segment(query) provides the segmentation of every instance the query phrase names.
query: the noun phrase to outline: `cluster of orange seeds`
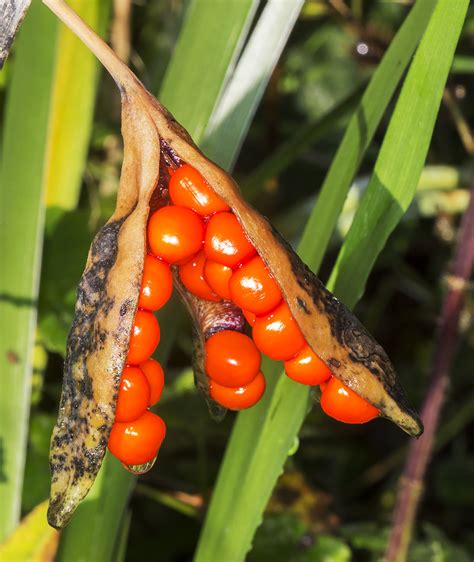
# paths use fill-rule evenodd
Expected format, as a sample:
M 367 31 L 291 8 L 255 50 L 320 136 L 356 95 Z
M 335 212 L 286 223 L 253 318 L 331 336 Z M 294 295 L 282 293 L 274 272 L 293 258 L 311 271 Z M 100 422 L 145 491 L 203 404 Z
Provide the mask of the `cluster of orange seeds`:
M 166 434 L 166 426 L 162 418 L 147 410 L 158 402 L 161 396 L 164 384 L 164 374 L 161 365 L 151 357 L 160 341 L 160 330 L 158 322 L 153 313 L 163 307 L 170 298 L 172 291 L 172 277 L 169 264 L 148 254 L 145 258 L 138 308 L 131 334 L 126 364 L 121 378 L 116 407 L 116 413 L 108 444 L 109 450 L 127 467 L 133 467 L 149 463 L 155 459 Z
M 159 342 L 160 336 L 158 323 L 152 312 L 162 307 L 168 300 L 172 291 L 171 264 L 178 267 L 181 281 L 188 291 L 200 298 L 211 301 L 230 300 L 241 309 L 251 328 L 252 337 L 236 331 L 224 330 L 214 334 L 206 340 L 205 370 L 209 380 L 209 392 L 212 399 L 226 408 L 237 410 L 248 408 L 259 401 L 265 390 L 265 379 L 261 371 L 261 352 L 275 360 L 284 361 L 285 373 L 293 380 L 306 385 L 322 385 L 321 406 L 328 415 L 347 423 L 364 423 L 378 416 L 379 411 L 336 379 L 323 361 L 310 348 L 283 298 L 277 283 L 229 207 L 212 189 L 200 173 L 190 165 L 184 164 L 175 170 L 170 169 L 169 196 L 171 204 L 155 211 L 149 219 L 147 232 L 149 249 L 145 262 L 141 292 L 117 406 L 117 414 L 108 447 L 125 465 L 142 464 L 155 458 L 165 434 L 164 422 L 146 409 L 158 400 L 163 384 L 163 373 L 159 364 L 150 358 Z M 159 392 L 152 392 L 159 385 Z

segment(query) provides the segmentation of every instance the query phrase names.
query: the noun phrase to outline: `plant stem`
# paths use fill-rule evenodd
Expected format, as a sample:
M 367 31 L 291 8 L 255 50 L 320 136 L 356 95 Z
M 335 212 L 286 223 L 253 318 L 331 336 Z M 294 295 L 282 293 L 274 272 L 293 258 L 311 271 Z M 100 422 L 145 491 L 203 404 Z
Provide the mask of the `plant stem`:
M 121 92 L 128 87 L 130 88 L 137 84 L 137 79 L 127 66 L 119 59 L 115 53 L 90 26 L 88 26 L 72 8 L 63 0 L 42 0 L 45 5 L 72 31 L 78 36 L 81 40 L 94 54 L 108 71 L 117 84 Z
M 431 382 L 426 396 L 421 415 L 426 430 L 418 440 L 411 443 L 406 464 L 401 478 L 390 536 L 384 562 L 405 562 L 417 510 L 423 489 L 424 477 L 431 458 L 435 436 L 442 407 L 446 397 L 450 371 L 456 348 L 460 314 L 468 281 L 474 264 L 474 182 L 473 180 L 469 205 L 462 220 L 459 237 L 450 274 L 447 278 L 448 290 L 443 305 L 441 316 L 434 343 L 434 350 L 430 378 Z
M 459 136 L 467 153 L 472 156 L 474 153 L 474 136 L 468 122 L 460 108 L 455 98 L 449 89 L 447 87 L 443 95 L 443 100 L 452 117 Z

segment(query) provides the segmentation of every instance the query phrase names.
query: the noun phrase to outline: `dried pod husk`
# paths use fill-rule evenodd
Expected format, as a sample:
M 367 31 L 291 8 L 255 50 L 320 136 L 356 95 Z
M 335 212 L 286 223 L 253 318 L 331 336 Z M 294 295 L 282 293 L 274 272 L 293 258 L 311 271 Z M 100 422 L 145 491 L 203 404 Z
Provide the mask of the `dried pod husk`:
M 119 86 L 122 100 L 122 131 L 124 139 L 124 157 L 116 211 L 94 240 L 79 287 L 75 318 L 68 338 L 63 388 L 58 421 L 53 433 L 50 457 L 52 481 L 48 520 L 53 527 L 63 528 L 92 485 L 101 464 L 114 418 L 120 378 L 126 359 L 131 331 L 138 300 L 146 246 L 146 228 L 149 212 L 167 203 L 167 182 L 166 165 L 187 162 L 200 172 L 215 191 L 230 207 L 276 280 L 288 305 L 309 345 L 330 368 L 335 376 L 380 410 L 381 414 L 394 422 L 411 435 L 420 435 L 422 423 L 409 407 L 387 355 L 349 310 L 330 293 L 261 215 L 243 200 L 233 179 L 201 153 L 185 130 L 116 57 L 110 49 L 62 2 L 44 0 L 84 41 L 105 65 Z M 198 388 L 208 397 L 207 378 L 204 371 L 204 342 L 215 332 L 224 329 L 243 330 L 242 313 L 230 302 L 213 303 L 201 301 L 183 287 L 175 270 L 174 281 L 194 319 L 196 327 L 194 364 Z M 217 417 L 223 416 L 223 409 L 208 399 L 211 411 Z
M 0 4 L 0 69 L 1 71 L 8 56 L 15 37 L 31 3 L 31 0 L 14 0 L 16 1 L 2 2 Z
M 137 100 L 132 103 L 124 92 L 123 98 L 122 127 L 125 152 L 116 209 L 111 218 L 95 237 L 91 247 L 85 269 L 78 288 L 74 320 L 67 342 L 63 384 L 58 420 L 53 432 L 50 453 L 50 464 L 52 479 L 48 521 L 53 527 L 60 528 L 67 523 L 78 504 L 89 491 L 101 465 L 114 419 L 120 379 L 127 355 L 131 330 L 137 306 L 146 247 L 146 230 L 150 197 L 157 186 L 160 163 L 159 137 L 155 127 Z

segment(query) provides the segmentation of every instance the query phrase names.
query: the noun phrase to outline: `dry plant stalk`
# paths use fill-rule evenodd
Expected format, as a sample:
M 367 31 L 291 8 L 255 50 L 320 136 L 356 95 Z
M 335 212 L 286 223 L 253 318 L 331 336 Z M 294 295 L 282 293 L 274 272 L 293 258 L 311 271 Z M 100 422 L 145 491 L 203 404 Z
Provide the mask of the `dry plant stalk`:
M 283 296 L 308 344 L 330 368 L 335 376 L 381 411 L 381 415 L 393 421 L 410 435 L 418 436 L 423 430 L 417 415 L 408 407 L 394 370 L 385 352 L 348 309 L 333 296 L 264 218 L 243 200 L 233 179 L 201 153 L 185 130 L 161 104 L 155 99 L 103 41 L 61 0 L 42 0 L 70 29 L 77 34 L 105 66 L 118 85 L 122 101 L 122 131 L 125 154 L 115 213 L 95 237 L 79 287 L 75 320 L 68 339 L 63 391 L 58 421 L 53 434 L 50 457 L 52 480 L 49 520 L 51 525 L 61 528 L 68 522 L 78 504 L 88 492 L 100 468 L 113 422 L 120 378 L 125 362 L 130 334 L 136 310 L 146 247 L 146 229 L 149 212 L 167 204 L 167 165 L 189 163 L 202 174 L 214 191 L 228 204 L 278 284 Z M 203 343 L 217 329 L 227 326 L 237 329 L 244 324 L 241 312 L 230 302 L 215 303 L 201 300 L 189 293 L 175 278 L 175 282 L 195 320 L 197 332 L 194 363 L 197 385 L 206 396 L 215 415 L 222 416 L 222 408 L 209 399 L 204 367 Z
M 0 0 L 0 70 L 1 70 L 9 54 L 11 46 L 21 24 L 31 3 L 31 0 Z
M 474 266 L 474 181 L 471 188 L 470 202 L 463 218 L 450 274 L 447 279 L 448 283 L 448 291 L 444 301 L 434 345 L 434 350 L 430 378 L 431 382 L 422 409 L 421 416 L 425 425 L 425 434 L 410 446 L 405 467 L 401 478 L 385 562 L 405 562 L 411 538 L 417 510 L 422 496 L 425 474 L 433 452 L 436 431 L 449 384 L 450 372 L 456 349 L 460 315 L 469 278 Z

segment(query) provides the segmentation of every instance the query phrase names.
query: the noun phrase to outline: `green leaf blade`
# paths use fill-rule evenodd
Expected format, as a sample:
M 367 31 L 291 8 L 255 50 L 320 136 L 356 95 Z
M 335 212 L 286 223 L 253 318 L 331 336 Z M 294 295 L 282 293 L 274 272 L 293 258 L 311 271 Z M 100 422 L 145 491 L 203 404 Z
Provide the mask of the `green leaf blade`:
M 209 120 L 225 82 L 229 70 L 233 65 L 239 53 L 258 5 L 258 0 L 229 0 L 225 2 L 210 2 L 206 0 L 192 0 L 188 8 L 182 30 L 160 92 L 160 100 L 174 115 L 179 122 L 189 131 L 195 142 L 199 144 L 205 132 Z
M 46 168 L 45 172 L 46 206 L 59 206 L 66 210 L 74 209 L 78 202 L 92 127 L 99 70 L 99 63 L 92 54 L 69 29 L 61 26 L 58 31 L 54 75 L 51 92 L 50 112 Z M 109 7 L 108 2 L 75 0 L 68 2 L 91 27 L 103 33 L 108 19 Z
M 309 391 L 280 374 L 276 366 L 267 371 L 269 386 L 265 398 L 251 410 L 239 414 L 226 452 L 194 562 L 203 562 L 223 555 L 230 562 L 242 561 L 250 549 L 255 531 L 261 521 L 265 507 L 289 452 L 294 450 L 295 440 L 306 413 Z M 299 249 L 300 255 L 314 268 L 318 267 L 353 176 L 368 145 L 368 136 L 358 124 L 359 112 L 351 124 L 326 180 L 319 202 L 315 207 Z M 418 2 L 397 37 L 402 36 L 404 42 L 396 42 L 397 48 L 387 64 L 382 61 L 379 71 L 373 78 L 363 99 L 361 111 L 376 102 L 377 110 L 370 120 L 372 135 L 396 86 L 384 90 L 383 85 L 394 71 L 394 66 L 407 65 L 414 50 L 429 21 L 432 30 L 435 21 L 441 21 L 449 9 L 447 1 L 437 3 L 431 2 Z M 351 287 L 345 285 L 343 290 L 336 292 L 339 298 L 353 305 L 361 291 L 360 280 L 369 274 L 372 263 L 364 263 L 365 271 Z M 452 17 L 451 40 L 457 39 L 461 30 L 465 2 L 456 17 Z M 425 34 L 422 41 L 423 50 L 430 50 L 443 34 L 437 29 L 438 36 L 432 32 Z M 436 78 L 437 90 L 444 86 L 445 76 L 441 71 Z M 393 167 L 403 167 L 403 162 L 396 153 L 393 157 Z M 450 43 L 445 60 L 451 61 L 454 48 Z M 415 157 L 421 172 L 425 154 Z M 358 249 L 362 252 L 366 247 L 367 239 L 360 239 Z M 429 127 L 421 132 L 429 141 L 432 132 Z M 403 122 L 405 116 L 400 110 L 397 114 L 398 123 Z M 375 220 L 383 223 L 383 216 L 374 214 Z M 436 113 L 437 107 L 435 98 L 431 111 Z M 431 14 L 436 5 L 437 19 Z M 338 166 L 343 166 L 343 172 L 339 177 Z M 409 38 L 411 47 L 407 49 L 405 43 Z M 397 77 L 401 78 L 402 72 L 399 68 Z M 318 239 L 317 249 L 313 242 Z M 319 234 L 323 237 L 320 245 Z M 327 193 L 330 187 L 333 193 Z
M 41 5 L 33 3 L 25 20 L 17 42 L 7 100 L 5 124 L 3 135 L 0 181 L 0 243 L 4 265 L 0 274 L 0 315 L 1 319 L 0 354 L 2 363 L 0 405 L 1 418 L 0 429 L 0 447 L 2 455 L 0 486 L 0 541 L 10 534 L 19 519 L 29 412 L 30 385 L 39 278 L 44 210 L 44 149 L 46 145 L 49 114 L 49 87 L 53 76 L 57 26 L 54 17 Z M 47 42 L 41 34 L 34 31 L 39 28 L 49 37 Z
M 429 24 L 424 38 L 416 54 L 406 79 L 387 132 L 370 182 L 331 275 L 329 284 L 336 294 L 343 295 L 347 306 L 353 306 L 362 295 L 368 275 L 386 241 L 413 199 L 425 161 L 447 78 L 467 8 L 463 11 L 466 2 L 459 2 L 453 10 L 447 10 L 444 2 L 440 1 Z
M 325 179 L 315 208 L 308 222 L 301 241 L 301 258 L 317 271 L 320 265 L 353 178 L 373 137 L 394 92 L 407 67 L 436 4 L 435 0 L 418 0 L 386 52 L 382 62 L 375 72 L 363 97 L 360 106 L 351 121 Z M 312 240 L 318 240 L 318 244 L 314 244 Z
M 296 21 L 304 1 L 296 0 L 290 3 L 283 3 L 279 0 L 269 0 L 266 5 L 258 21 L 232 77 L 225 89 L 213 114 L 206 131 L 206 137 L 203 143 L 203 150 L 212 155 L 212 159 L 229 171 L 233 166 L 260 100 Z
M 10 63 L 11 79 L 8 84 L 2 145 L 0 179 L 0 245 L 5 266 L 0 271 L 0 355 L 2 359 L 0 407 L 0 443 L 1 457 L 0 500 L 2 507 L 0 518 L 0 539 L 10 533 L 18 520 L 20 511 L 28 424 L 32 365 L 32 355 L 36 324 L 38 295 L 46 202 L 70 208 L 76 206 L 89 139 L 96 85 L 95 74 L 98 64 L 86 53 L 87 65 L 82 66 L 84 51 L 76 60 L 73 77 L 69 80 L 70 52 L 64 53 L 57 19 L 39 2 L 34 1 L 24 22 Z M 94 26 L 105 17 L 104 3 L 99 0 L 74 0 L 77 10 Z M 55 97 L 69 81 L 69 87 L 80 84 L 83 79 L 91 82 L 78 89 L 70 99 L 64 96 Z M 75 113 L 67 103 L 76 104 L 85 111 L 82 115 Z

